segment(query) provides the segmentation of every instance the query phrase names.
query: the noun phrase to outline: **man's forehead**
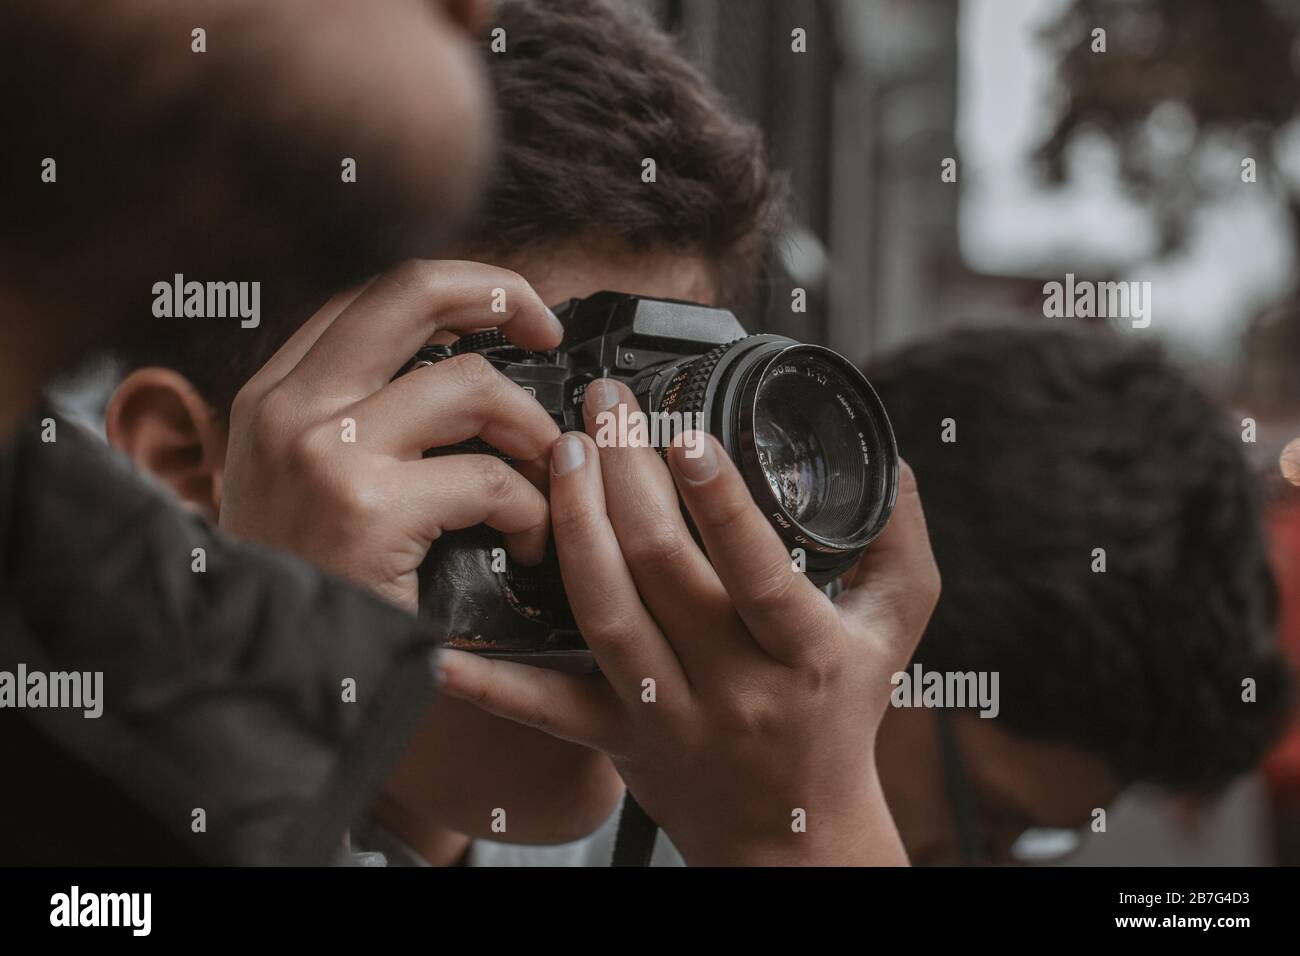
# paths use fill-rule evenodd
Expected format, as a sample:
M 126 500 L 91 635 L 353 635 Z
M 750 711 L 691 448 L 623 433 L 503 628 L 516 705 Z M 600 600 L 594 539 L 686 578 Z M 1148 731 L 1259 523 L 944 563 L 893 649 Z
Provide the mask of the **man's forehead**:
M 580 246 L 565 247 L 545 256 L 533 256 L 514 262 L 508 260 L 493 262 L 520 273 L 547 303 L 554 305 L 572 298 L 582 298 L 603 290 L 627 292 L 650 297 L 678 299 L 715 305 L 718 293 L 711 264 L 702 256 L 686 252 L 658 251 L 637 254 L 620 251 L 607 253 L 594 244 L 590 247 Z

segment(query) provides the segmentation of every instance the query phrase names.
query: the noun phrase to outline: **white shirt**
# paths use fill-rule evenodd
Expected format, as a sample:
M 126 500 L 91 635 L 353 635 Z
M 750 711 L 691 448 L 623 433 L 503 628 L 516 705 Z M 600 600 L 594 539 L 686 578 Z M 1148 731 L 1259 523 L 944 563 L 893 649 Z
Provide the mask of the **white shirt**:
M 576 866 L 609 867 L 612 858 L 621 808 L 613 813 L 596 831 L 581 840 L 559 845 L 521 845 L 476 839 L 471 845 L 466 860 L 466 865 L 480 867 L 507 866 L 569 867 Z M 653 867 L 685 866 L 684 861 L 665 833 L 659 831 L 650 863 Z

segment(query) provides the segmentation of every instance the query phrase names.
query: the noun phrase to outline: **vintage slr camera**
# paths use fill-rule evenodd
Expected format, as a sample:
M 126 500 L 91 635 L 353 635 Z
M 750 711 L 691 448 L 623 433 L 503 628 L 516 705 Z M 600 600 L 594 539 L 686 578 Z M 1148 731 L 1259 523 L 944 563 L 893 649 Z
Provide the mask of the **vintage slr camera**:
M 689 303 L 603 291 L 555 310 L 566 330 L 560 349 L 545 354 L 519 349 L 494 330 L 467 335 L 452 345 L 423 348 L 398 374 L 465 352 L 477 352 L 538 399 L 564 431 L 583 428 L 581 405 L 587 383 L 603 376 L 628 383 L 643 412 L 684 413 L 718 438 L 738 466 L 756 502 L 814 584 L 828 584 L 848 569 L 886 524 L 894 506 L 899 460 L 890 424 L 875 391 L 852 363 L 830 349 L 771 334 L 748 335 L 731 312 Z M 591 670 L 594 666 L 569 610 L 553 550 L 536 568 L 507 561 L 500 533 L 481 527 L 445 534 L 434 543 L 420 573 L 420 615 L 435 622 L 445 636 L 443 645 L 565 670 Z M 496 452 L 479 441 L 427 453 Z

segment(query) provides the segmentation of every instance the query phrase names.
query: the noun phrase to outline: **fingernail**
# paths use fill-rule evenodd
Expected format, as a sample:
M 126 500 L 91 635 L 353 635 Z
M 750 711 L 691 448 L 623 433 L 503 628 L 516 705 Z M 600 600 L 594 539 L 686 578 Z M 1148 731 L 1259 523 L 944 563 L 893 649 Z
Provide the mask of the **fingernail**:
M 558 439 L 552 449 L 552 468 L 555 475 L 562 476 L 580 468 L 585 462 L 585 447 L 583 441 L 570 433 Z
M 439 651 L 436 650 L 429 655 L 429 665 L 433 676 L 435 687 L 441 689 L 447 684 L 448 676 L 446 670 L 441 664 Z
M 677 472 L 686 480 L 695 484 L 707 482 L 717 474 L 718 462 L 715 449 L 716 445 L 704 433 L 690 432 L 682 436 L 682 440 L 674 449 L 672 454 Z M 691 454 L 697 448 L 699 454 Z
M 546 311 L 552 324 L 554 329 L 557 333 L 562 338 L 565 331 L 564 326 L 553 311 L 547 306 Z
M 584 401 L 585 408 L 592 417 L 615 406 L 619 399 L 619 391 L 609 379 L 598 379 L 587 385 Z

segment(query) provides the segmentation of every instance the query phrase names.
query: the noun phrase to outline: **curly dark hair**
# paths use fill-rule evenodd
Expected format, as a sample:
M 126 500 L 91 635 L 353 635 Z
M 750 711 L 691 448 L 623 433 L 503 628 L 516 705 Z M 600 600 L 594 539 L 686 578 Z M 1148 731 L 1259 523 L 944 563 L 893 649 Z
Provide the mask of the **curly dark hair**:
M 488 54 L 503 147 L 469 246 L 492 253 L 544 250 L 558 241 L 617 240 L 635 252 L 677 250 L 700 255 L 711 264 L 723 303 L 742 304 L 756 287 L 760 265 L 781 218 L 786 194 L 784 181 L 770 172 L 760 130 L 734 116 L 706 78 L 682 56 L 673 40 L 628 4 L 597 0 L 508 0 L 499 4 L 494 24 L 506 30 L 506 53 Z M 640 179 L 644 159 L 655 160 L 657 182 L 646 184 Z
M 631 6 L 601 0 L 503 0 L 488 24 L 483 46 L 495 97 L 500 149 L 477 215 L 459 245 L 463 252 L 482 259 L 523 258 L 562 244 L 588 241 L 597 252 L 615 245 L 632 253 L 675 251 L 701 256 L 711 268 L 721 303 L 742 309 L 756 288 L 765 256 L 784 210 L 785 182 L 769 170 L 763 140 L 756 127 L 733 116 L 705 78 L 677 50 L 674 41 Z M 256 333 L 213 323 L 175 326 L 117 357 L 129 368 L 160 364 L 183 373 L 223 418 L 240 386 L 262 366 L 318 302 L 266 312 Z M 643 158 L 655 159 L 657 182 L 644 184 L 641 177 Z M 491 53 L 491 30 L 505 29 L 506 52 Z
M 901 453 L 915 470 L 944 587 L 939 604 L 914 658 L 931 670 L 999 670 L 1002 719 L 1018 735 L 1070 744 L 1101 757 L 1123 782 L 1148 782 L 1191 793 L 1212 790 L 1256 763 L 1284 721 L 1289 700 L 1287 676 L 1275 645 L 1275 592 L 1262 527 L 1260 492 L 1227 417 L 1152 347 L 1133 347 L 1110 332 L 1019 327 L 960 331 L 910 348 L 868 370 L 894 422 Z M 1242 702 L 1245 678 L 1256 680 L 1257 703 Z M 1105 551 L 1105 573 L 1092 571 L 1095 548 Z M 956 442 L 943 442 L 944 419 L 954 420 Z

